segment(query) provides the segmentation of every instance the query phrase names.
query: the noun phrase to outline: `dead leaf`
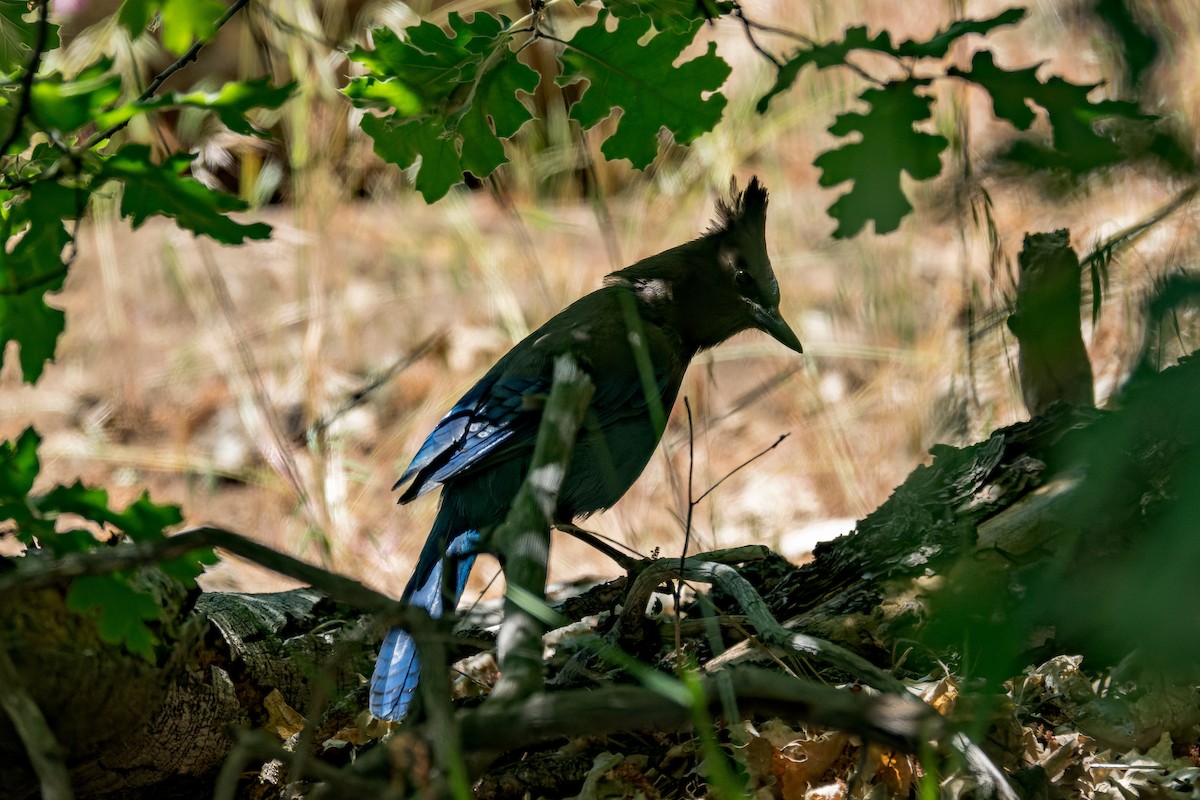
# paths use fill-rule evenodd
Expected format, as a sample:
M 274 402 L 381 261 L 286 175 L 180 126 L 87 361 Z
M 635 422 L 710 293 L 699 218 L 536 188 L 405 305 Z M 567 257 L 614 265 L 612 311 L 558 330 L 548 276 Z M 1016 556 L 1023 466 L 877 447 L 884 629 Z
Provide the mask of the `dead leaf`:
M 265 729 L 273 733 L 284 742 L 303 731 L 305 721 L 303 716 L 289 706 L 278 689 L 273 689 L 264 699 L 263 704 L 268 713 L 268 720 Z

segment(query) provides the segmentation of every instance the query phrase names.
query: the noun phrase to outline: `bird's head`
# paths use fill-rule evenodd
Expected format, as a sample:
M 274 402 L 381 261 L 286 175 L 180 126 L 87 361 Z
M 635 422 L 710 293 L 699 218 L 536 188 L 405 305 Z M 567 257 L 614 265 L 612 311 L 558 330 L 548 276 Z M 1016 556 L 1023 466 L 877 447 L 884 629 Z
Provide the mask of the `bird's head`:
M 606 283 L 632 288 L 642 304 L 643 314 L 665 318 L 678 330 L 687 347 L 697 350 L 713 347 L 736 333 L 751 329 L 762 330 L 793 351 L 803 352 L 800 341 L 779 313 L 780 291 L 766 250 L 765 227 L 767 192 L 756 176 L 741 193 L 733 184 L 729 198 L 717 201 L 717 218 L 702 237 L 644 260 L 608 276 Z
M 708 245 L 709 263 L 698 265 L 703 292 L 693 295 L 693 303 L 699 307 L 691 311 L 710 317 L 714 332 L 725 333 L 723 337 L 752 328 L 764 331 L 785 346 L 797 352 L 802 352 L 801 342 L 779 312 L 780 290 L 766 250 L 765 225 L 768 194 L 756 176 L 742 192 L 737 191 L 736 184 L 732 184 L 730 197 L 717 202 L 717 218 L 700 242 Z

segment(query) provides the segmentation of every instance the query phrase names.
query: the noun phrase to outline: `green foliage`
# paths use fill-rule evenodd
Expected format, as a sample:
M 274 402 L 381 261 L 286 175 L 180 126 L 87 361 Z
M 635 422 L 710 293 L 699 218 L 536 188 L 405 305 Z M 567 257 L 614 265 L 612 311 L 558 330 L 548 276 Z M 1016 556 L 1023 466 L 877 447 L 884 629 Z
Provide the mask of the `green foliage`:
M 57 29 L 22 1 L 0 0 L 0 368 L 9 342 L 17 342 L 24 381 L 35 382 L 53 356 L 66 316 L 47 301 L 65 283 L 74 251 L 73 224 L 85 214 L 92 194 L 106 186 L 122 190 L 121 213 L 138 226 L 152 215 L 167 215 L 189 230 L 229 244 L 270 235 L 268 225 L 235 223 L 228 214 L 246 207 L 237 199 L 206 187 L 187 174 L 194 156 L 181 153 L 157 159 L 146 145 L 127 144 L 112 152 L 106 148 L 113 136 L 137 115 L 188 107 L 208 110 L 232 131 L 262 136 L 250 119 L 256 108 L 278 108 L 290 95 L 292 86 L 272 87 L 266 78 L 227 84 L 216 92 L 171 93 L 156 98 L 129 84 L 103 59 L 70 76 L 55 72 L 29 72 L 45 52 L 58 46 Z M 0 523 L 25 546 L 53 556 L 90 552 L 100 544 L 99 532 L 137 542 L 156 542 L 183 519 L 177 507 L 154 504 L 145 494 L 124 509 L 113 509 L 106 491 L 78 483 L 33 493 L 40 466 L 37 451 L 41 438 L 29 428 L 18 439 L 0 444 Z M 82 577 L 68 589 L 69 608 L 95 615 L 100 636 L 152 660 L 162 609 L 138 572 Z M 137 33 L 158 13 L 161 40 L 176 53 L 210 37 L 227 6 L 217 0 L 129 0 L 121 7 L 121 22 Z M 211 551 L 194 553 L 159 564 L 160 570 L 189 586 L 214 557 Z
M 1036 77 L 1037 68 L 1006 70 L 996 66 L 991 52 L 979 51 L 973 58 L 970 70 L 949 69 L 948 74 L 971 82 L 987 90 L 992 97 L 994 113 L 1020 130 L 1028 130 L 1036 117 L 1029 103 L 1045 110 L 1052 128 L 1051 148 L 1045 148 L 1027 142 L 1014 149 L 1012 156 L 1033 166 L 1044 168 L 1060 168 L 1082 173 L 1123 160 L 1124 155 L 1118 139 L 1097 130 L 1096 122 L 1107 119 L 1140 122 L 1154 120 L 1153 116 L 1142 114 L 1135 103 L 1111 100 L 1091 101 L 1087 98 L 1100 84 L 1076 85 L 1054 75 L 1043 82 Z
M 615 17 L 621 19 L 648 18 L 656 30 L 682 34 L 692 30 L 697 22 L 707 21 L 731 13 L 736 7 L 735 3 L 724 0 L 609 0 L 605 4 L 605 9 Z
M 430 203 L 440 198 L 467 173 L 484 179 L 507 160 L 501 140 L 511 138 L 532 115 L 516 93 L 534 93 L 540 76 L 518 60 L 518 51 L 534 34 L 553 38 L 549 32 L 532 31 L 504 18 L 477 12 L 469 22 L 452 12 L 448 32 L 426 21 L 406 30 L 403 40 L 385 28 L 373 32 L 374 50 L 356 49 L 349 56 L 369 70 L 367 75 L 352 79 L 344 91 L 356 106 L 389 113 L 365 116 L 361 124 L 381 157 L 405 169 L 419 163 L 415 186 Z M 638 168 L 646 168 L 657 153 L 659 131 L 665 126 L 682 145 L 713 128 L 721 116 L 726 99 L 716 92 L 730 72 L 711 44 L 705 54 L 674 67 L 682 51 L 693 42 L 707 12 L 724 13 L 733 7 L 728 3 L 697 4 L 680 0 L 664 4 L 624 2 L 615 7 L 616 29 L 608 31 L 608 14 L 602 11 L 595 23 L 578 31 L 560 55 L 560 85 L 586 80 L 588 85 L 569 113 L 586 129 L 594 126 L 620 107 L 622 119 L 601 150 L 608 159 L 627 158 Z M 662 27 L 647 40 L 653 25 Z
M 154 504 L 145 493 L 121 512 L 111 507 L 107 491 L 78 483 L 68 486 L 58 486 L 41 495 L 31 493 L 40 468 L 37 452 L 41 437 L 30 427 L 15 441 L 0 443 L 0 521 L 9 522 L 17 539 L 27 547 L 46 550 L 57 555 L 91 550 L 98 542 L 92 531 L 104 530 L 140 543 L 164 539 L 167 528 L 183 521 L 177 506 Z M 156 638 L 150 626 L 161 621 L 162 612 L 153 594 L 137 584 L 135 573 L 116 573 L 108 575 L 82 577 L 73 582 L 67 596 L 68 607 L 82 613 L 96 613 L 100 635 L 107 641 L 125 646 L 129 651 L 151 659 Z M 215 555 L 208 549 L 160 563 L 161 570 L 187 585 L 193 585 L 204 564 L 215 563 Z
M 455 36 L 449 36 L 437 26 L 425 22 L 408 30 L 404 42 L 388 31 L 376 31 L 376 48 L 370 52 L 359 48 L 349 55 L 370 69 L 373 74 L 352 80 L 345 91 L 354 103 L 367 108 L 394 107 L 396 112 L 386 117 L 365 116 L 362 127 L 374 140 L 377 154 L 405 169 L 422 158 L 416 185 L 429 203 L 438 200 L 467 172 L 484 179 L 506 160 L 500 138 L 510 138 L 532 116 L 516 96 L 516 91 L 531 92 L 537 87 L 538 73 L 517 60 L 516 53 L 508 47 L 509 20 L 479 13 L 469 22 L 454 12 L 448 21 Z
M 70 133 L 93 121 L 120 98 L 122 90 L 120 77 L 111 71 L 111 62 L 103 60 L 86 68 L 69 80 L 57 72 L 46 75 L 35 81 L 31 89 L 31 122 L 43 131 L 60 133 Z
M 915 130 L 914 125 L 929 118 L 932 99 L 916 94 L 916 88 L 929 85 L 930 80 L 913 78 L 866 90 L 860 98 L 871 107 L 868 113 L 850 113 L 839 115 L 829 131 L 836 136 L 859 135 L 855 141 L 821 155 L 814 163 L 823 171 L 819 182 L 825 187 L 853 180 L 854 186 L 828 209 L 839 224 L 833 236 L 848 237 L 857 234 L 868 220 L 874 220 L 876 234 L 896 230 L 902 218 L 912 209 L 901 187 L 900 174 L 904 172 L 921 181 L 936 176 L 941 170 L 940 155 L 948 143 L 944 137 Z
M 67 607 L 74 612 L 96 614 L 97 631 L 102 639 L 111 644 L 122 644 L 128 651 L 154 662 L 154 646 L 159 641 L 148 625 L 159 620 L 161 610 L 153 595 L 135 589 L 124 575 L 114 574 L 82 577 L 73 582 L 66 596 Z
M 1144 75 L 1158 59 L 1162 49 L 1157 40 L 1141 23 L 1133 12 L 1127 0 L 1098 0 L 1094 6 L 1094 13 L 1107 24 L 1112 31 L 1124 61 L 1128 83 L 1135 87 L 1141 84 Z
M 156 110 L 190 107 L 212 111 L 223 125 L 236 133 L 270 138 L 270 134 L 255 125 L 249 115 L 257 109 L 274 109 L 280 107 L 291 95 L 295 88 L 295 83 L 272 87 L 269 77 L 262 77 L 253 80 L 228 82 L 215 92 L 198 91 L 170 93 L 156 97 L 132 102 L 114 109 L 97 118 L 102 128 L 126 122 L 137 115 Z
M 731 73 L 728 64 L 716 54 L 716 45 L 710 42 L 705 54 L 676 65 L 683 50 L 692 43 L 702 23 L 698 19 L 682 30 L 664 30 L 643 41 L 651 28 L 651 17 L 643 16 L 621 20 L 614 31 L 608 31 L 607 14 L 602 12 L 593 24 L 578 31 L 559 57 L 563 70 L 558 82 L 565 85 L 584 77 L 590 82 L 581 99 L 572 106 L 570 116 L 589 129 L 608 117 L 617 108 L 624 109 L 616 130 L 600 148 L 608 160 L 627 158 L 638 170 L 647 167 L 657 154 L 659 129 L 670 129 L 678 143 L 686 145 L 718 124 L 727 99 L 717 91 Z
M 815 43 L 800 49 L 779 67 L 774 86 L 758 101 L 757 110 L 764 114 L 773 98 L 791 88 L 803 68 L 811 64 L 820 69 L 847 65 L 849 56 L 856 51 L 868 51 L 906 59 L 944 57 L 954 42 L 968 34 L 985 35 L 995 28 L 1019 22 L 1025 15 L 1024 9 L 1009 9 L 989 19 L 956 21 L 926 41 L 907 40 L 898 46 L 893 46 L 889 31 L 882 31 L 874 37 L 869 36 L 865 26 L 854 27 L 847 30 L 842 39 L 821 44 Z
M 711 41 L 702 54 L 676 64 L 708 20 L 729 14 L 752 32 L 755 27 L 737 2 L 680 0 L 604 0 L 595 20 L 563 42 L 546 23 L 550 10 L 540 7 L 518 23 L 479 12 L 468 22 L 451 13 L 448 32 L 426 22 L 408 29 L 402 38 L 386 30 L 374 31 L 375 50 L 356 49 L 352 55 L 369 73 L 351 81 L 345 92 L 357 106 L 388 113 L 366 116 L 361 123 L 382 157 L 406 169 L 419 164 L 415 184 L 429 202 L 441 197 L 468 172 L 482 179 L 506 161 L 503 144 L 532 116 L 516 95 L 536 88 L 538 76 L 518 61 L 518 51 L 540 38 L 560 43 L 558 85 L 587 82 L 568 115 L 587 130 L 620 111 L 620 118 L 600 148 L 607 160 L 626 159 L 642 170 L 656 158 L 660 131 L 669 130 L 678 144 L 687 144 L 719 124 L 727 99 L 718 91 L 731 71 Z M 931 122 L 931 100 L 913 90 L 945 77 L 965 80 L 991 93 L 997 116 L 1026 131 L 1036 116 L 1030 104 L 1045 110 L 1052 129 L 1050 148 L 1022 141 L 1011 156 L 1035 168 L 1065 168 L 1081 173 L 1128 158 L 1110 123 L 1143 124 L 1152 119 L 1127 102 L 1087 99 L 1096 86 L 1078 86 L 1056 77 L 1038 80 L 1033 69 L 1006 71 L 995 66 L 987 50 L 976 55 L 971 71 L 938 65 L 931 77 L 915 78 L 916 63 L 945 59 L 953 45 L 969 35 L 984 36 L 1025 19 L 1026 10 L 1013 7 L 987 18 L 957 20 L 925 39 L 895 43 L 887 30 L 872 35 L 865 26 L 850 27 L 838 40 L 805 44 L 783 60 L 772 58 L 776 71 L 774 83 L 756 102 L 760 114 L 792 86 L 806 66 L 851 68 L 874 84 L 860 95 L 867 111 L 840 115 L 829 130 L 837 136 L 856 134 L 862 138 L 817 157 L 824 186 L 852 181 L 852 189 L 829 208 L 839 237 L 854 236 L 872 221 L 877 234 L 892 231 L 912 208 L 899 178 L 902 171 L 917 181 L 938 176 L 946 138 L 913 128 Z M 890 57 L 904 70 L 904 77 L 877 78 L 849 59 L 863 52 Z M 1166 138 L 1155 137 L 1142 146 L 1146 153 L 1173 163 L 1186 161 Z
M 118 12 L 118 20 L 129 32 L 135 36 L 143 31 L 156 13 L 161 15 L 162 42 L 167 49 L 177 55 L 182 54 L 197 41 L 208 41 L 216 31 L 216 24 L 226 10 L 226 5 L 218 0 L 124 0 Z
M 35 15 L 25 0 L 0 0 L 0 73 L 8 74 L 22 68 L 28 63 L 38 35 L 38 26 L 32 22 Z M 58 25 L 47 24 L 45 48 L 52 49 L 59 47 L 58 32 Z
M 18 342 L 24 380 L 34 383 L 54 356 L 56 342 L 66 323 L 62 312 L 46 304 L 45 296 L 60 290 L 67 276 L 72 233 L 62 221 L 77 218 L 85 212 L 92 193 L 107 183 L 123 187 L 121 212 L 137 226 L 152 214 L 172 217 L 183 227 L 227 244 L 268 237 L 271 228 L 261 223 L 245 225 L 229 219 L 229 213 L 247 208 L 241 200 L 208 188 L 186 174 L 193 156 L 177 153 L 160 162 L 146 145 L 127 145 L 112 153 L 104 151 L 110 135 L 136 116 L 157 111 L 189 107 L 210 110 L 230 129 L 243 134 L 259 134 L 248 116 L 258 108 L 278 108 L 290 95 L 293 86 L 274 87 L 264 78 L 227 84 L 216 92 L 187 92 L 122 101 L 130 93 L 108 60 L 100 60 L 68 78 L 57 72 L 36 76 L 28 88 L 25 114 L 7 140 L 8 150 L 0 156 L 0 363 L 5 342 Z M 0 97 L 24 91 L 24 77 L 19 74 L 0 84 Z M 35 137 L 41 141 L 29 149 Z
M 105 160 L 97 177 L 98 181 L 117 180 L 124 184 L 120 209 L 122 215 L 129 218 L 135 227 L 140 226 L 149 216 L 160 215 L 171 217 L 182 227 L 224 243 L 239 244 L 248 239 L 262 239 L 270 236 L 270 227 L 262 223 L 244 225 L 229 218 L 226 213 L 246 208 L 245 204 L 232 196 L 212 190 L 195 180 L 182 174 L 196 156 L 189 154 L 175 154 L 161 164 L 154 164 L 148 145 L 129 144 Z
M 59 183 L 47 181 L 33 184 L 7 204 L 0 218 L 0 232 L 7 243 L 16 240 L 10 251 L 3 252 L 5 269 L 0 270 L 0 341 L 17 341 L 23 374 L 27 382 L 37 381 L 47 361 L 52 361 L 57 340 L 65 326 L 65 314 L 45 304 L 45 294 L 60 291 L 68 273 L 60 256 L 71 239 L 63 220 L 79 216 L 84 201 L 78 192 Z M 4 352 L 0 349 L 0 367 L 4 361 Z

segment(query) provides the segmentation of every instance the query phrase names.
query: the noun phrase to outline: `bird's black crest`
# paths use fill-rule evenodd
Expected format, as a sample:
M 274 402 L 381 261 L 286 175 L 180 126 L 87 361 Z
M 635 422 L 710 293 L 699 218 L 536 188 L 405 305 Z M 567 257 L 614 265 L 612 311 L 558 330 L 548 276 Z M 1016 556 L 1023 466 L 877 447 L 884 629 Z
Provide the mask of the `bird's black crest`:
M 730 197 L 718 199 L 716 206 L 716 217 L 708 232 L 718 234 L 726 232 L 749 220 L 764 220 L 768 198 L 767 190 L 755 175 L 743 192 L 737 190 L 736 178 L 730 180 Z

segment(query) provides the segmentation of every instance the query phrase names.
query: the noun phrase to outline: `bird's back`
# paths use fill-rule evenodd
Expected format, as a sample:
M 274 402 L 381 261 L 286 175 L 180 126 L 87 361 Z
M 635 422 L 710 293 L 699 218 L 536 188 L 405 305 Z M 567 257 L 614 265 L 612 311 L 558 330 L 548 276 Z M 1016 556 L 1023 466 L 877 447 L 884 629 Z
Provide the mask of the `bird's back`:
M 595 383 L 595 392 L 578 438 L 571 465 L 560 492 L 560 516 L 564 519 L 609 507 L 624 494 L 650 458 L 661 435 L 662 420 L 675 401 L 690 356 L 676 335 L 650 315 L 638 314 L 638 300 L 626 287 L 608 286 L 579 299 L 517 344 L 465 395 L 431 435 L 413 463 L 426 465 L 407 471 L 414 481 L 404 499 L 410 499 L 438 484 L 444 485 L 443 504 L 466 526 L 487 526 L 501 519 L 524 478 L 533 451 L 543 402 L 550 388 L 554 358 L 569 351 Z

